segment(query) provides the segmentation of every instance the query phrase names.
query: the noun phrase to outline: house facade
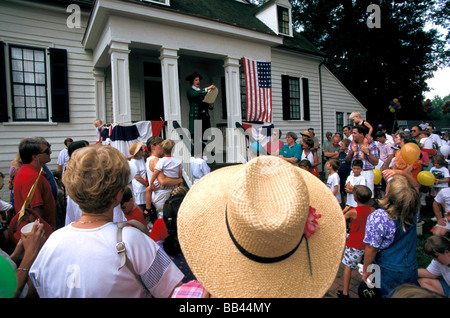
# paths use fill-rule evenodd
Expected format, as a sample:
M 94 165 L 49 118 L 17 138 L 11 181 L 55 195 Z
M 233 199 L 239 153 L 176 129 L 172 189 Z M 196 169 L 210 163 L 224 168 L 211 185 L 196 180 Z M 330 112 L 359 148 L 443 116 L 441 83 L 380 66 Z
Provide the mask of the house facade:
M 210 113 L 212 127 L 223 134 L 223 149 L 216 149 L 216 153 L 222 153 L 226 162 L 246 162 L 248 145 L 244 135 L 235 125 L 245 121 L 245 77 L 242 65 L 242 58 L 271 62 L 272 101 L 273 125 L 285 132 L 298 132 L 314 127 L 317 139 L 321 140 L 326 131 L 341 131 L 352 111 L 360 111 L 364 118 L 366 110 L 323 64 L 325 56 L 292 28 L 291 6 L 288 0 L 270 0 L 259 8 L 243 0 L 199 0 L 195 1 L 175 0 L 57 0 L 49 1 L 5 0 L 0 2 L 0 148 L 0 171 L 7 175 L 21 139 L 30 136 L 43 136 L 52 144 L 52 160 L 48 165 L 55 170 L 57 157 L 64 146 L 63 142 L 66 137 L 96 143 L 96 135 L 93 122 L 97 118 L 116 125 L 129 125 L 135 122 L 165 120 L 164 137 L 178 139 L 174 126 L 189 127 L 189 105 L 185 94 L 190 85 L 184 78 L 195 71 L 202 75 L 202 87 L 213 84 L 218 88 L 219 94 Z M 185 164 L 185 176 L 189 183 L 189 167 Z

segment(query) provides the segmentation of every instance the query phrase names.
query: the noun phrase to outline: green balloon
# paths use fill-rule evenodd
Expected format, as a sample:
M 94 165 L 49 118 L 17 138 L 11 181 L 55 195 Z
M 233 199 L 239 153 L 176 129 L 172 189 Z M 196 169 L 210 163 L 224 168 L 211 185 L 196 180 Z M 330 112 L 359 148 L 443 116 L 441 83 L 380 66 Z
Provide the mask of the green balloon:
M 17 280 L 14 268 L 4 256 L 0 256 L 0 298 L 11 298 L 14 296 L 17 286 Z

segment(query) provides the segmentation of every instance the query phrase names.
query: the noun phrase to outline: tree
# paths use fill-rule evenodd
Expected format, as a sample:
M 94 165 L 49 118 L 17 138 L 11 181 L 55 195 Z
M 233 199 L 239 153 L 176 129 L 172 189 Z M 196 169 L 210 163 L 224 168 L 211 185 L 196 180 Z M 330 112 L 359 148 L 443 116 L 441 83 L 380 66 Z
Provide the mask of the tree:
M 343 83 L 368 110 L 367 119 L 374 125 L 381 123 L 390 124 L 395 119 L 388 106 L 391 99 L 398 98 L 403 106 L 396 115 L 398 119 L 415 119 L 422 114 L 423 92 L 429 89 L 426 80 L 432 77 L 435 70 L 440 66 L 448 63 L 444 42 L 435 29 L 425 31 L 426 21 L 438 20 L 429 13 L 436 9 L 437 5 L 436 1 L 409 0 L 378 0 L 380 12 L 380 28 L 369 28 L 367 22 L 369 15 L 366 8 L 373 2 L 368 0 L 338 0 L 334 1 L 318 0 L 292 0 L 294 25 L 298 29 L 302 30 L 302 34 L 327 55 L 326 65 Z

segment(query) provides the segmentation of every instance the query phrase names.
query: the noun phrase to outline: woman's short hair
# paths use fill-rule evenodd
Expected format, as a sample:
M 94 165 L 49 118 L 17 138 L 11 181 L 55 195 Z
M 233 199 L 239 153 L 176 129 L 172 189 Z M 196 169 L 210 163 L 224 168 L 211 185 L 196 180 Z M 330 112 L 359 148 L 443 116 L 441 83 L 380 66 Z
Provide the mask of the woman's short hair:
M 123 154 L 118 150 L 111 146 L 104 146 L 100 144 L 96 144 L 88 147 L 81 148 L 74 152 L 71 158 L 68 162 L 63 177 L 63 183 L 65 186 L 68 194 L 73 201 L 78 204 L 82 211 L 88 213 L 105 213 L 111 206 L 113 197 L 129 183 L 130 168 L 128 162 Z

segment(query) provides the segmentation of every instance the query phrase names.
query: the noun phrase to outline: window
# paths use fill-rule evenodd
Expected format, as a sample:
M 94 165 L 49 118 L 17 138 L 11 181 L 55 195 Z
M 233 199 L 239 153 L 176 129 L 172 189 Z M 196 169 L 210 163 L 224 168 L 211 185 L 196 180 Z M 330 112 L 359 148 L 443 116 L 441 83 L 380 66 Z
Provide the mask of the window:
M 283 120 L 310 120 L 310 115 L 309 86 L 309 82 L 307 78 L 303 78 L 293 77 L 286 75 L 282 75 L 282 96 L 283 116 Z
M 290 33 L 290 26 L 289 9 L 279 6 L 277 7 L 278 23 L 278 32 L 282 34 L 286 34 L 289 35 Z
M 344 123 L 344 113 L 342 112 L 336 112 L 336 130 L 337 132 L 341 132 L 343 131 Z
M 24 48 L 24 47 L 10 46 L 10 58 L 11 80 L 13 111 L 13 119 L 17 121 L 25 120 L 48 121 L 47 91 L 46 68 L 45 49 Z
M 245 74 L 243 70 L 239 73 L 240 77 L 240 88 L 241 106 L 241 115 L 243 120 L 247 119 L 246 118 L 246 87 Z
M 68 71 L 67 64 L 67 50 L 56 48 L 44 48 L 28 47 L 10 44 L 0 41 L 0 122 L 17 121 L 66 122 L 70 122 L 69 107 Z

